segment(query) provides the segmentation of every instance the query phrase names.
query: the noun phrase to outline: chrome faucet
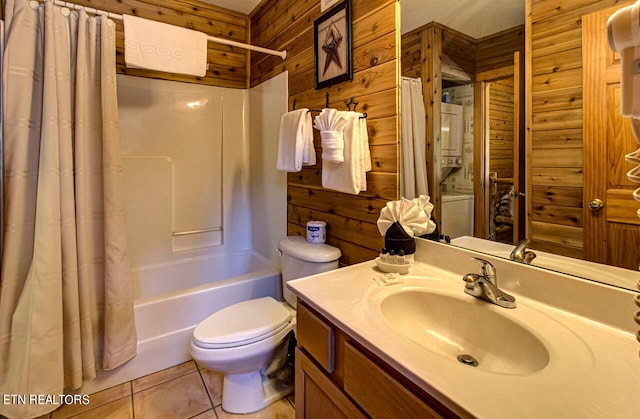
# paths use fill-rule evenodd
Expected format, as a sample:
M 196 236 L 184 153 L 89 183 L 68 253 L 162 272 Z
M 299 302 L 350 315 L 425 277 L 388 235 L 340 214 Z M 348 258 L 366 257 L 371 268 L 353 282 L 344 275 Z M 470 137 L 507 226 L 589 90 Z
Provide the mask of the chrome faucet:
M 510 259 L 520 263 L 531 264 L 536 255 L 533 251 L 527 249 L 528 244 L 529 246 L 530 241 L 526 238 L 519 242 L 519 243 L 513 250 L 510 255 Z
M 468 294 L 485 300 L 505 308 L 516 308 L 515 298 L 508 294 L 498 288 L 497 279 L 497 273 L 495 268 L 490 262 L 480 258 L 474 258 L 481 263 L 481 274 L 473 273 L 466 274 L 463 279 L 466 283 L 464 291 Z

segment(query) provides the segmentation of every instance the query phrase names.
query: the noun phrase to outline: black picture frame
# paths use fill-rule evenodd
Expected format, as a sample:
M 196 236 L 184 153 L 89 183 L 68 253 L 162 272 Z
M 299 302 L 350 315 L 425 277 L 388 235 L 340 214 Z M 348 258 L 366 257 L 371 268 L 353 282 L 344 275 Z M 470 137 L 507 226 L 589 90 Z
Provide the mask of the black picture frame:
M 347 0 L 332 8 L 326 13 L 314 21 L 314 44 L 315 66 L 315 89 L 319 89 L 348 80 L 352 80 L 353 76 L 352 49 L 352 31 L 351 0 Z

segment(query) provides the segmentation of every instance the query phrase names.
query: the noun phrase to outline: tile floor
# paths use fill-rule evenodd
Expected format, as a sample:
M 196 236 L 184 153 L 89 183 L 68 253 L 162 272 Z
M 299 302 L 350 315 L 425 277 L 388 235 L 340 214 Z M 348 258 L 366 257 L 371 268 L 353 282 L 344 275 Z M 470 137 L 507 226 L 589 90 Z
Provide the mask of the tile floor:
M 187 418 L 210 419 L 242 418 L 249 419 L 293 419 L 295 415 L 293 395 L 279 401 L 256 413 L 245 415 L 229 414 L 221 409 L 221 397 L 222 375 L 203 369 L 199 369 L 193 360 L 90 395 L 90 403 L 86 405 L 70 405 L 61 407 L 46 417 L 53 419 L 71 418 L 78 419 L 94 418 L 133 419 L 159 418 L 176 419 Z

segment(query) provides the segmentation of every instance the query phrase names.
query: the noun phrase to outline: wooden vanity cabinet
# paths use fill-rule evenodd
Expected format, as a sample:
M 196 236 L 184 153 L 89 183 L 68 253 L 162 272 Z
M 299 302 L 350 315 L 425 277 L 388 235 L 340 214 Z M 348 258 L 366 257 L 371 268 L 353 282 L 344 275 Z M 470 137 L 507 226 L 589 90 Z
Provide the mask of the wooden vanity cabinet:
M 405 379 L 390 366 L 362 347 L 352 338 L 329 321 L 299 298 L 297 308 L 297 334 L 295 392 L 296 418 L 379 418 L 448 418 L 457 416 L 435 399 Z

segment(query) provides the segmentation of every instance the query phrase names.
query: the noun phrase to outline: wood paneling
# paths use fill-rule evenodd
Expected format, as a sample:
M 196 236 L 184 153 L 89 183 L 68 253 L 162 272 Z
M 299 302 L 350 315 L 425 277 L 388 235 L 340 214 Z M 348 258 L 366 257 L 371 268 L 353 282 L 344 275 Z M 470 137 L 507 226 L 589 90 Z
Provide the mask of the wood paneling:
M 524 55 L 524 43 L 525 35 L 524 24 L 484 37 L 476 41 L 474 57 L 477 73 L 513 66 L 513 56 L 514 52 L 519 51 Z
M 346 342 L 344 349 L 345 381 L 344 388 L 346 393 L 373 418 L 388 418 L 395 417 L 433 419 L 440 419 L 445 417 L 437 412 L 434 407 L 426 403 L 403 385 L 390 373 L 375 362 L 351 342 Z M 391 399 L 395 403 L 388 403 Z
M 512 178 L 514 175 L 514 100 L 514 88 L 513 77 L 489 83 L 489 104 L 488 108 L 489 132 L 489 172 L 496 172 L 498 178 Z
M 194 0 L 73 0 L 74 3 L 119 14 L 127 14 L 204 32 L 209 35 L 241 42 L 248 42 L 249 17 L 243 14 Z M 116 64 L 118 73 L 154 78 L 234 88 L 246 88 L 248 81 L 247 65 L 249 51 L 212 42 L 208 43 L 207 60 L 210 65 L 204 78 L 145 70 L 126 68 L 124 60 L 124 30 L 122 21 L 116 19 Z
M 637 202 L 633 199 L 632 195 L 628 189 L 610 189 L 607 193 L 606 203 L 607 202 L 607 221 L 627 224 L 640 225 L 640 219 L 637 214 Z
M 609 263 L 615 266 L 624 267 L 631 270 L 636 270 L 638 265 L 638 253 L 637 249 L 640 249 L 640 235 L 635 225 L 614 223 L 609 223 L 608 228 L 608 239 L 610 243 L 608 258 Z M 631 251 L 617 251 L 613 249 L 631 249 Z M 637 200 L 632 203 L 637 206 Z M 635 220 L 639 219 L 636 216 Z
M 617 0 L 527 0 L 526 27 L 527 44 L 530 48 L 527 55 L 528 124 L 527 128 L 529 155 L 528 184 L 531 197 L 529 211 L 529 227 L 537 249 L 580 258 L 583 254 L 583 222 L 580 214 L 583 210 L 583 79 L 582 56 L 582 16 L 600 10 L 624 3 Z
M 305 234 L 306 222 L 310 220 L 323 220 L 327 222 L 327 242 L 342 250 L 341 264 L 347 265 L 375 258 L 383 244 L 383 239 L 378 232 L 376 222 L 380 211 L 388 201 L 398 199 L 398 166 L 399 18 L 399 3 L 395 0 L 352 0 L 353 80 L 340 83 L 317 91 L 314 87 L 314 71 L 313 22 L 321 16 L 319 2 L 304 2 L 296 0 L 264 0 L 251 15 L 251 43 L 269 48 L 287 50 L 287 59 L 252 54 L 250 68 L 250 85 L 254 86 L 284 71 L 288 71 L 289 109 L 300 108 L 321 109 L 325 107 L 325 94 L 329 93 L 329 107 L 346 110 L 346 101 L 353 97 L 358 104 L 357 110 L 368 114 L 367 122 L 373 170 L 367 174 L 367 191 L 352 195 L 324 189 L 321 182 L 322 164 L 320 157 L 316 166 L 305 167 L 301 172 L 288 174 L 288 235 Z M 313 136 L 317 155 L 321 156 L 321 142 L 317 131 Z

